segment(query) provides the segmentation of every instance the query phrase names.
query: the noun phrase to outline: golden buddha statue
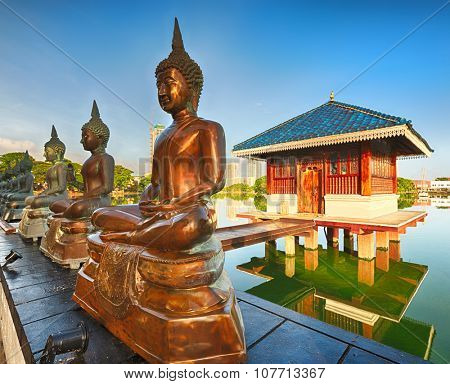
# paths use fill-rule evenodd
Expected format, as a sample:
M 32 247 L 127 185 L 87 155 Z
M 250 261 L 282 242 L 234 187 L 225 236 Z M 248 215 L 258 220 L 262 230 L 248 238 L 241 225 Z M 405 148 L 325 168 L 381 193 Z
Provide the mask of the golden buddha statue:
M 85 150 L 91 152 L 91 156 L 84 162 L 81 171 L 83 182 L 78 185 L 83 191 L 83 196 L 71 200 L 60 199 L 50 204 L 50 209 L 54 214 L 48 218 L 49 229 L 42 241 L 40 250 L 54 261 L 71 268 L 76 268 L 88 258 L 86 236 L 94 229 L 91 224 L 91 215 L 98 208 L 110 205 L 111 201 L 110 195 L 114 186 L 114 158 L 105 152 L 110 135 L 109 128 L 101 119 L 97 104 L 94 99 L 90 121 L 83 125 L 81 142 Z
M 21 222 L 19 224 L 18 232 L 24 238 L 31 238 L 35 241 L 46 233 L 48 229 L 47 223 L 47 219 L 51 212 L 48 207 L 54 202 L 60 200 L 68 200 L 67 188 L 67 167 L 63 160 L 66 149 L 65 145 L 59 138 L 55 127 L 52 125 L 51 138 L 44 146 L 44 156 L 47 162 L 51 162 L 52 166 L 46 171 L 46 188 L 38 196 L 30 196 L 25 199 L 26 208 L 24 209 Z
M 33 163 L 29 156 L 28 151 L 26 151 L 22 160 L 18 163 L 16 171 L 15 186 L 11 193 L 7 194 L 4 200 L 3 220 L 8 222 L 11 221 L 21 219 L 23 211 L 26 205 L 24 200 L 28 197 L 33 195 L 33 189 L 34 177 L 31 171 L 33 166 Z
M 115 335 L 150 362 L 168 363 L 175 362 L 217 362 L 228 363 L 245 361 L 246 351 L 242 320 L 231 283 L 223 269 L 224 255 L 220 241 L 213 235 L 216 225 L 216 214 L 209 197 L 223 188 L 226 150 L 224 130 L 220 124 L 197 117 L 197 108 L 203 84 L 203 75 L 200 68 L 185 51 L 177 20 L 175 24 L 171 54 L 157 66 L 156 75 L 159 102 L 163 110 L 172 116 L 174 122 L 158 136 L 155 145 L 151 182 L 143 194 L 138 205 L 132 205 L 101 208 L 92 215 L 92 224 L 101 231 L 88 237 L 90 258 L 79 272 L 73 299 L 90 314 L 99 320 Z

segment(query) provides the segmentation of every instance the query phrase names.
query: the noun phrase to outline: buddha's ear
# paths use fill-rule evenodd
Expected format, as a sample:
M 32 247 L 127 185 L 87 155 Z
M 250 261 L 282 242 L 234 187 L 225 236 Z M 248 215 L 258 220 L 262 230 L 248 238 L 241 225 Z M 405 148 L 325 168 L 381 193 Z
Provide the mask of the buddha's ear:
M 199 98 L 198 92 L 193 90 L 192 93 L 192 106 L 195 112 L 197 112 L 198 108 Z

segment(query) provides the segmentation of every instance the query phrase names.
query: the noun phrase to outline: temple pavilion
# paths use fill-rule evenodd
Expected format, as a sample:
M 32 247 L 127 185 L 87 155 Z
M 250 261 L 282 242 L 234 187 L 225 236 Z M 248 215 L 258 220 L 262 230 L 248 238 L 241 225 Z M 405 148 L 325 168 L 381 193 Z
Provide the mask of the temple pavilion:
M 267 211 L 271 213 L 311 213 L 337 217 L 363 218 L 368 219 L 392 213 L 397 211 L 397 159 L 416 157 L 429 157 L 433 151 L 425 139 L 414 129 L 411 120 L 336 101 L 332 92 L 328 102 L 265 131 L 234 146 L 233 155 L 240 157 L 263 159 L 267 164 L 267 188 L 268 192 Z

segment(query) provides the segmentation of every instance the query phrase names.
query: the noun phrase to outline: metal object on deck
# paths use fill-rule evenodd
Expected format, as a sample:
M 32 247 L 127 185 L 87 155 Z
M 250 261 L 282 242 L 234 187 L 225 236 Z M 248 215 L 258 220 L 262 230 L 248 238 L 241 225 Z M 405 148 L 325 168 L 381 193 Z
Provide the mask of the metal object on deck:
M 59 332 L 48 337 L 45 348 L 40 358 L 39 363 L 42 364 L 53 364 L 56 356 L 67 353 L 74 352 L 78 354 L 84 354 L 88 347 L 89 341 L 88 330 L 84 322 L 80 322 L 77 328 Z
M 14 263 L 16 260 L 21 259 L 22 259 L 22 255 L 13 249 L 12 248 L 10 252 L 5 258 L 5 262 L 2 266 L 1 268 L 3 269 L 10 264 Z

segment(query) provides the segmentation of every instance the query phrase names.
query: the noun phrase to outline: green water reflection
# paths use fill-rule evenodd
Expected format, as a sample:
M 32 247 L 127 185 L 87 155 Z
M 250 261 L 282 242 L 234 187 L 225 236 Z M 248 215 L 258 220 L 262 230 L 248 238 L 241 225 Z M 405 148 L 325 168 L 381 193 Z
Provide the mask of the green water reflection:
M 321 245 L 316 254 L 304 249 L 301 237 L 294 254 L 286 256 L 284 240 L 259 244 L 227 252 L 225 267 L 236 288 L 320 320 L 401 350 L 417 355 L 435 362 L 448 362 L 450 358 L 450 334 L 448 323 L 450 312 L 450 280 L 449 276 L 450 266 L 448 254 L 450 247 L 447 231 L 449 220 L 448 211 L 439 208 L 447 204 L 447 200 L 433 201 L 429 199 L 418 202 L 408 202 L 413 210 L 426 210 L 428 214 L 425 223 L 409 229 L 401 238 L 400 244 L 392 244 L 390 257 L 386 251 L 377 251 L 377 258 L 371 261 L 364 261 L 343 251 L 343 241 L 341 232 L 340 249 L 328 248 L 322 230 L 318 231 Z M 238 225 L 248 222 L 235 216 L 238 212 L 255 210 L 254 200 L 237 201 L 229 199 L 215 200 L 220 226 Z

